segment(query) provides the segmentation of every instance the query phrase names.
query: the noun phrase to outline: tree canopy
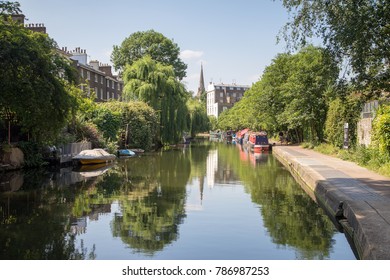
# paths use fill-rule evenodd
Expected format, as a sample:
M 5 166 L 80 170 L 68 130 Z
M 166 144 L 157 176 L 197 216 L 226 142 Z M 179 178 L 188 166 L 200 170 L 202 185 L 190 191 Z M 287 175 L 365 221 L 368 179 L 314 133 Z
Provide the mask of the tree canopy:
M 300 47 L 307 44 L 307 39 L 316 36 L 323 39 L 324 45 L 338 57 L 340 62 L 347 61 L 352 70 L 351 74 L 354 78 L 354 84 L 365 90 L 368 97 L 380 94 L 383 90 L 390 91 L 390 86 L 388 82 L 390 75 L 389 68 L 390 46 L 390 2 L 386 0 L 337 0 L 317 1 L 303 0 L 299 1 L 293 0 L 283 0 L 283 4 L 292 15 L 292 19 L 285 26 L 283 35 L 291 47 Z
M 162 143 L 177 143 L 186 129 L 186 121 L 187 111 L 186 102 L 189 97 L 185 89 L 183 84 L 176 79 L 172 66 L 166 66 L 152 59 L 150 56 L 147 55 L 138 60 L 131 65 L 127 65 L 124 72 L 124 78 L 125 84 L 123 97 L 128 100 L 135 100 L 144 101 L 160 114 L 161 137 Z
M 330 53 L 323 49 L 310 46 L 295 54 L 278 54 L 271 65 L 267 66 L 260 80 L 256 83 L 245 93 L 244 98 L 231 109 L 221 115 L 218 121 L 220 128 L 225 129 L 229 128 L 236 129 L 247 127 L 254 129 L 264 129 L 270 132 L 285 131 L 289 130 L 293 132 L 297 140 L 319 141 L 323 139 L 323 128 L 326 117 L 328 91 L 334 85 L 338 75 L 336 64 Z
M 50 138 L 64 125 L 74 104 L 74 97 L 67 90 L 67 80 L 74 78 L 71 66 L 56 50 L 56 43 L 45 34 L 29 31 L 20 24 L 11 20 L 0 18 L 0 25 L 0 106 L 3 116 L 11 113 L 20 125 L 35 138 Z M 59 77 L 65 75 L 65 79 Z
M 164 65 L 169 65 L 173 66 L 175 76 L 180 79 L 180 80 L 186 76 L 187 65 L 180 59 L 180 49 L 177 44 L 160 33 L 153 30 L 146 31 L 140 31 L 132 34 L 124 40 L 120 46 L 114 46 L 111 58 L 112 61 L 116 70 L 124 70 L 126 64 L 132 65 L 136 61 L 146 55 L 149 55 L 154 60 L 159 62 Z
M 0 15 L 6 15 L 17 14 L 21 13 L 20 4 L 19 2 L 1 1 L 0 2 Z

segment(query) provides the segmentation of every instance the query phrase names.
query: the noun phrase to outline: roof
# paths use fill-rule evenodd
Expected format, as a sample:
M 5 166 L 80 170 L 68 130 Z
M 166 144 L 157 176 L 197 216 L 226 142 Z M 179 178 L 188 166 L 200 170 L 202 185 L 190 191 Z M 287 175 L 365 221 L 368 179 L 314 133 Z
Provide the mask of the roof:
M 231 84 L 227 84 L 222 83 L 218 84 L 214 84 L 214 86 L 227 87 L 243 87 L 248 88 L 251 86 L 247 85 Z

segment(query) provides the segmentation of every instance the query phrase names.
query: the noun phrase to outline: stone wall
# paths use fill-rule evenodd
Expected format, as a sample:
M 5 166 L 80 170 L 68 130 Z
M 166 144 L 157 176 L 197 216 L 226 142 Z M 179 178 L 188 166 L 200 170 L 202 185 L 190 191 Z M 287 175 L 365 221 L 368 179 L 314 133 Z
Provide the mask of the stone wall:
M 24 155 L 21 149 L 14 147 L 10 147 L 12 148 L 7 149 L 1 153 L 0 162 L 0 168 L 6 170 L 11 170 L 18 169 L 22 167 L 24 162 Z
M 369 146 L 371 143 L 371 138 L 372 122 L 373 118 L 361 118 L 357 125 L 357 143 L 360 145 Z

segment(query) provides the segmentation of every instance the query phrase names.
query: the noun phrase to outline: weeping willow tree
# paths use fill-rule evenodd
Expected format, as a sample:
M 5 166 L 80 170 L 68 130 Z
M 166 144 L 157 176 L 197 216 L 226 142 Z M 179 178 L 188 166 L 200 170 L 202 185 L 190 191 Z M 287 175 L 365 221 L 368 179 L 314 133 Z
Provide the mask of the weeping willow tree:
M 124 93 L 124 97 L 126 101 L 135 100 L 142 101 L 146 103 L 159 113 L 160 117 L 160 131 L 159 135 L 160 139 L 163 144 L 177 143 L 181 138 L 184 131 L 187 130 L 186 123 L 186 118 L 188 111 L 186 104 L 188 96 L 184 86 L 175 76 L 174 70 L 172 66 L 167 66 L 155 61 L 149 56 L 145 56 L 131 65 L 126 65 L 124 73 L 124 80 L 125 84 Z

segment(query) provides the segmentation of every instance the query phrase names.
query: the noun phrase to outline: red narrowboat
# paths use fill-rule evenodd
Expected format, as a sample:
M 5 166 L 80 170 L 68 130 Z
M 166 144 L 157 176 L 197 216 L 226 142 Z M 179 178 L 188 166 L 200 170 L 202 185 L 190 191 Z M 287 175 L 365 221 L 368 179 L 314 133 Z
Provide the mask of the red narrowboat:
M 257 132 L 250 134 L 249 138 L 248 143 L 252 151 L 255 153 L 267 152 L 271 150 L 271 145 L 270 145 L 268 140 L 267 133 L 263 131 L 259 132 Z

